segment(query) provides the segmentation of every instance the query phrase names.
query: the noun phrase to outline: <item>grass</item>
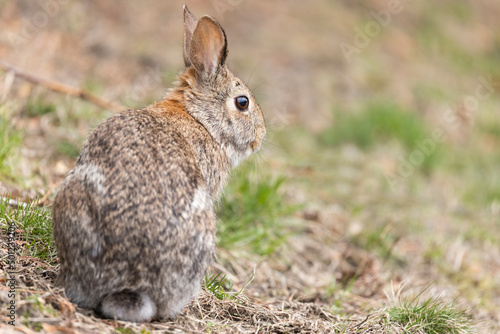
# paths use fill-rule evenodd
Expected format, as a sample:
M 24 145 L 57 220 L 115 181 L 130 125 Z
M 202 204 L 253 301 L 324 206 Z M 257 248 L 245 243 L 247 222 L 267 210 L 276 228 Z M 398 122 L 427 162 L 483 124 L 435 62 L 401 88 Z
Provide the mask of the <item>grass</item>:
M 21 136 L 20 132 L 13 128 L 12 124 L 9 118 L 6 114 L 8 109 L 4 106 L 0 107 L 0 178 L 13 178 L 15 161 L 14 161 L 17 155 L 16 150 L 18 149 L 21 142 Z
M 2 229 L 7 230 L 10 223 L 14 222 L 16 226 L 16 239 L 22 244 L 23 256 L 27 255 L 33 258 L 51 262 L 55 260 L 56 255 L 55 248 L 53 244 L 52 234 L 51 213 L 46 207 L 39 207 L 37 201 L 32 201 L 28 203 L 19 203 L 13 207 L 8 203 L 8 199 L 0 197 L 0 225 Z
M 421 83 L 415 84 L 412 88 L 412 92 L 416 100 L 418 100 L 420 104 L 426 104 L 430 101 L 436 101 L 448 103 L 450 99 L 450 92 L 446 88 L 436 84 L 427 82 L 423 82 L 425 83 Z
M 73 144 L 73 143 L 66 139 L 61 139 L 56 145 L 55 147 L 57 152 L 65 156 L 72 158 L 77 158 L 80 152 L 80 149 Z
M 408 112 L 393 104 L 387 103 L 373 103 L 368 105 L 360 111 L 356 112 L 342 111 L 335 112 L 336 120 L 334 126 L 322 134 L 321 139 L 324 144 L 331 145 L 337 145 L 349 142 L 356 144 L 359 147 L 365 149 L 370 148 L 378 143 L 393 140 L 397 140 L 405 147 L 409 149 L 415 148 L 416 142 L 427 137 L 428 133 L 427 129 L 423 121 L 417 115 Z
M 204 279 L 202 287 L 206 290 L 211 292 L 217 299 L 222 300 L 233 297 L 233 296 L 230 292 L 233 286 L 232 282 L 226 278 L 226 275 L 222 275 L 222 273 L 215 274 L 213 273 L 208 273 Z
M 37 117 L 52 113 L 56 111 L 56 107 L 55 105 L 40 98 L 36 99 L 29 99 L 25 108 L 26 114 L 29 117 Z
M 269 180 L 261 180 L 254 184 L 248 179 L 249 169 L 246 165 L 236 171 L 231 179 L 223 197 L 222 202 L 217 211 L 217 216 L 220 220 L 218 228 L 218 246 L 228 249 L 234 249 L 245 248 L 251 252 L 260 255 L 269 255 L 273 253 L 285 242 L 288 230 L 285 225 L 285 219 L 298 208 L 286 204 L 282 190 L 280 189 L 286 179 L 280 177 Z
M 404 261 L 392 252 L 394 247 L 400 238 L 401 238 L 390 224 L 386 224 L 388 225 L 369 227 L 364 228 L 362 232 L 351 237 L 351 241 L 356 245 L 366 250 L 375 252 L 379 257 L 385 261 L 392 259 L 399 263 L 403 263 Z
M 392 103 L 380 102 L 369 104 L 361 110 L 352 112 L 337 110 L 335 114 L 336 119 L 334 124 L 320 135 L 320 142 L 327 146 L 339 146 L 346 143 L 350 143 L 354 144 L 362 149 L 367 150 L 379 144 L 386 144 L 393 141 L 397 142 L 405 148 L 408 153 L 420 150 L 423 142 L 427 139 L 432 138 L 431 134 L 423 119 L 413 112 L 409 112 Z M 429 172 L 437 165 L 439 154 L 438 155 L 439 147 L 430 152 L 426 153 L 423 162 L 419 165 L 424 171 Z
M 484 207 L 494 202 L 499 203 L 500 201 L 500 177 L 497 173 L 496 167 L 494 172 L 494 170 L 485 169 L 478 171 L 478 177 L 483 179 L 478 181 L 478 182 L 470 186 L 465 195 L 465 199 L 475 203 L 483 204 Z
M 441 63 L 441 66 L 448 66 L 455 71 L 465 75 L 470 74 L 476 75 L 480 73 L 497 76 L 500 72 L 500 68 L 497 61 L 498 57 L 498 43 L 495 43 L 487 52 L 483 52 L 480 58 L 477 55 L 479 50 L 466 46 L 458 41 L 455 36 L 446 29 L 439 28 L 442 24 L 442 22 L 447 20 L 446 16 L 448 15 L 456 21 L 461 21 L 461 25 L 466 26 L 470 25 L 474 16 L 474 11 L 470 9 L 465 1 L 458 1 L 453 3 L 441 3 L 437 6 L 446 6 L 447 14 L 442 15 L 442 10 L 436 9 L 436 5 L 434 4 L 426 9 L 426 13 L 421 17 L 420 28 L 415 34 L 415 40 L 418 44 L 420 49 L 423 53 L 427 53 L 430 57 L 438 55 L 440 59 L 447 60 Z
M 240 290 L 236 292 L 232 291 L 233 287 L 232 281 L 227 278 L 226 275 L 222 275 L 222 273 L 214 274 L 215 273 L 210 273 L 205 276 L 202 286 L 205 290 L 211 292 L 216 298 L 220 300 L 224 300 L 228 299 L 235 300 L 237 296 L 241 295 L 248 285 L 253 280 L 254 276 L 252 276 L 246 284 Z
M 456 305 L 456 300 L 449 302 L 444 302 L 438 297 L 431 297 L 421 301 L 422 293 L 411 299 L 403 299 L 399 305 L 388 309 L 387 313 L 391 321 L 402 325 L 407 332 L 416 332 L 420 330 L 430 334 L 455 334 L 470 333 L 474 331 L 472 321 L 471 310 L 461 308 Z
M 423 29 L 417 36 L 417 40 L 423 49 L 432 54 L 438 54 L 445 57 L 448 60 L 447 65 L 458 71 L 463 72 L 469 71 L 466 63 L 471 63 L 473 59 L 471 55 L 466 52 L 460 45 L 441 32 L 437 32 L 436 28 Z
M 449 151 L 447 159 L 443 165 L 443 172 L 460 179 L 459 185 L 457 185 L 457 189 L 461 195 L 464 205 L 473 209 L 483 209 L 488 207 L 495 203 L 500 202 L 500 177 L 498 173 L 498 166 L 500 163 L 500 155 L 496 152 L 482 151 L 473 146 L 468 148 L 455 148 Z M 482 142 L 478 142 L 476 145 L 481 148 Z
M 133 330 L 129 328 L 124 328 L 120 327 L 115 329 L 115 333 L 122 334 L 134 334 L 137 333 Z

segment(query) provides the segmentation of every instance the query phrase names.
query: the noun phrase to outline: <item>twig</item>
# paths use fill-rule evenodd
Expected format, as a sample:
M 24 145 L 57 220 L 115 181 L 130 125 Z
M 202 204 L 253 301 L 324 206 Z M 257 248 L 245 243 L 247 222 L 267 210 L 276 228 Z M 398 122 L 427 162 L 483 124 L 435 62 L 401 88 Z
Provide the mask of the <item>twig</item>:
M 369 314 L 368 314 L 365 319 L 354 326 L 353 328 L 357 329 L 358 328 L 362 325 L 367 322 L 371 315 Z
M 35 322 L 52 323 L 60 323 L 62 320 L 62 318 L 58 317 L 51 318 L 43 317 L 33 317 L 29 318 L 29 321 L 33 323 Z
M 43 196 L 38 202 L 39 207 L 40 206 L 44 206 L 47 201 L 49 196 L 51 195 L 54 190 L 62 181 L 57 183 L 56 183 L 51 186 L 50 188 Z
M 15 74 L 12 72 L 8 72 L 5 78 L 4 86 L 1 92 L 2 95 L 0 99 L 0 103 L 4 103 L 8 95 L 13 83 L 15 78 Z
M 24 208 L 29 205 L 28 204 L 23 202 L 19 202 L 18 199 L 7 198 L 2 196 L 0 196 L 0 201 L 6 201 L 6 204 L 13 207 L 20 207 Z
M 3 71 L 13 73 L 17 76 L 35 84 L 43 86 L 53 91 L 72 96 L 88 101 L 104 109 L 107 109 L 114 112 L 118 112 L 126 110 L 127 108 L 113 102 L 105 100 L 84 90 L 66 85 L 58 82 L 46 79 L 34 74 L 28 73 L 2 61 L 0 61 L 0 67 Z

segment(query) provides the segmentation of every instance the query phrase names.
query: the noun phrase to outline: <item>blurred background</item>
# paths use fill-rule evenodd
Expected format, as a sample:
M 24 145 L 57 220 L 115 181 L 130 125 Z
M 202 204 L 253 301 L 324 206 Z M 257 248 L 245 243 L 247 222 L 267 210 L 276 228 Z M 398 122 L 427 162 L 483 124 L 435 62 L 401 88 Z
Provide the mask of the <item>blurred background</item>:
M 412 136 L 403 129 L 365 129 L 366 124 L 352 124 L 363 120 L 375 127 L 391 126 L 378 119 L 401 113 L 412 119 L 411 126 L 443 129 L 445 143 L 462 146 L 475 143 L 484 150 L 496 151 L 499 110 L 494 108 L 500 83 L 500 42 L 498 21 L 499 5 L 486 1 L 443 1 L 438 4 L 403 1 L 317 1 L 312 4 L 295 1 L 268 3 L 264 1 L 214 1 L 186 1 L 198 16 L 207 13 L 217 18 L 224 27 L 228 36 L 230 53 L 229 66 L 253 88 L 266 114 L 272 130 L 297 126 L 323 138 L 328 145 L 346 139 L 355 140 L 364 132 L 366 144 L 375 144 L 381 139 L 401 140 L 398 136 Z M 127 107 L 140 107 L 161 97 L 183 67 L 182 54 L 182 3 L 177 1 L 111 2 L 46 0 L 36 4 L 30 1 L 1 1 L 0 54 L 2 60 L 25 71 L 83 89 Z M 70 116 L 75 114 L 70 103 L 44 89 L 17 81 L 12 84 L 4 75 L 2 102 L 13 99 L 20 116 L 32 104 L 45 104 Z M 66 140 L 77 149 L 82 137 L 74 133 Z M 374 111 L 375 124 L 368 117 L 372 109 L 382 109 L 383 116 Z M 84 136 L 87 131 L 86 125 L 74 130 Z M 97 124 L 102 117 L 94 112 L 92 116 Z M 415 138 L 407 138 L 407 147 Z
M 433 283 L 437 291 L 445 291 L 450 298 L 463 296 L 465 305 L 476 307 L 474 317 L 498 325 L 500 297 L 500 17 L 500 1 L 480 0 L 411 1 L 407 0 L 272 1 L 254 0 L 169 1 L 151 0 L 137 1 L 6 0 L 0 1 L 0 60 L 24 71 L 81 89 L 128 108 L 139 108 L 161 98 L 183 68 L 182 47 L 183 33 L 182 6 L 185 2 L 197 18 L 207 13 L 218 20 L 227 33 L 229 49 L 228 66 L 253 90 L 268 120 L 269 136 L 258 158 L 242 167 L 225 197 L 228 205 L 221 210 L 221 257 L 231 263 L 231 249 L 248 241 L 236 239 L 224 247 L 223 242 L 241 230 L 272 240 L 262 250 L 257 237 L 249 252 L 282 259 L 289 267 L 270 266 L 270 272 L 282 271 L 289 281 L 287 286 L 274 286 L 261 276 L 262 285 L 310 295 L 328 304 L 341 297 L 335 287 L 349 279 L 354 281 L 352 295 L 384 299 L 383 288 L 406 280 L 418 290 Z M 0 192 L 34 198 L 43 195 L 49 204 L 60 181 L 70 170 L 89 131 L 114 112 L 31 83 L 7 71 L 0 71 Z M 267 196 L 283 199 L 263 208 L 244 196 L 271 201 Z M 238 212 L 239 202 L 261 211 L 250 217 Z M 259 232 L 237 224 L 243 220 L 262 227 Z M 295 250 L 289 248 L 284 240 L 295 240 Z M 289 206 L 284 210 L 274 210 L 283 203 Z M 240 273 L 232 266 L 235 282 Z M 236 225 L 223 225 L 232 219 Z M 269 223 L 258 220 L 265 215 Z M 280 241 L 273 244 L 274 234 Z

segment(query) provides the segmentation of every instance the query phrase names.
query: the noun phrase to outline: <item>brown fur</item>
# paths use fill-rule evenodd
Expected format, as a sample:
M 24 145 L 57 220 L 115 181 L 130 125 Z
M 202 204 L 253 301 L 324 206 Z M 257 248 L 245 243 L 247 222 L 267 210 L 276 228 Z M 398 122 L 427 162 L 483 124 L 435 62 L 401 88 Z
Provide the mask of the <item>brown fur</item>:
M 218 197 L 227 179 L 230 169 L 259 148 L 266 133 L 262 112 L 247 87 L 226 68 L 227 45 L 224 31 L 214 19 L 206 16 L 197 21 L 185 7 L 185 30 L 184 57 L 187 69 L 179 76 L 178 83 L 163 100 L 141 110 L 130 110 L 109 118 L 90 134 L 73 169 L 62 184 L 54 201 L 53 220 L 54 240 L 58 250 L 61 266 L 59 281 L 65 288 L 67 296 L 80 306 L 95 309 L 107 317 L 140 322 L 153 318 L 174 317 L 197 293 L 201 281 L 213 259 L 216 222 L 213 203 Z M 249 98 L 248 110 L 238 110 L 234 103 L 234 98 L 243 95 Z

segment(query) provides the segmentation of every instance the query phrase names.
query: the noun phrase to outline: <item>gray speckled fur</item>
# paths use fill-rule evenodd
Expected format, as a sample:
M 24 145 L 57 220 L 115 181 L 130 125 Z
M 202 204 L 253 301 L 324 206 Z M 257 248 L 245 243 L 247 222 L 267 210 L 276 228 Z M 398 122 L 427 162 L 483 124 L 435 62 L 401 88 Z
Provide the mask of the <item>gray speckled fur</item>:
M 224 32 L 215 20 L 206 15 L 197 22 L 185 7 L 185 59 L 187 70 L 180 75 L 178 85 L 161 101 L 141 110 L 130 110 L 109 118 L 90 134 L 73 169 L 61 185 L 54 202 L 53 219 L 54 238 L 61 264 L 59 280 L 71 300 L 80 306 L 97 310 L 107 317 L 133 321 L 146 321 L 152 318 L 174 317 L 199 291 L 201 281 L 213 259 L 216 221 L 213 205 L 227 179 L 230 168 L 259 148 L 265 135 L 265 127 L 262 113 L 250 92 L 225 66 L 227 46 Z M 235 96 L 246 95 L 250 100 L 249 111 L 239 112 L 232 104 Z M 202 57 L 214 53 L 205 46 L 217 39 L 215 57 Z

